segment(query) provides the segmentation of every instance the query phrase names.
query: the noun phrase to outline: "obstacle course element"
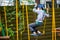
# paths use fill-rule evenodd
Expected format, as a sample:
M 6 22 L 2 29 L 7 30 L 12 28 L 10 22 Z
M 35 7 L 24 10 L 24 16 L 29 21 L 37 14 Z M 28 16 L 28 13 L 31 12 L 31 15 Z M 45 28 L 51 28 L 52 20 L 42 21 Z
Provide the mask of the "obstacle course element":
M 0 36 L 0 40 L 9 40 L 11 38 L 8 36 Z
M 49 30 L 48 32 L 50 32 L 49 34 L 46 32 L 46 36 L 42 36 L 42 37 L 40 36 L 40 37 L 38 37 L 38 39 L 41 38 L 42 40 L 46 40 L 47 39 L 48 40 L 48 37 L 50 38 L 51 37 L 51 34 L 50 33 L 51 33 L 51 31 L 50 31 L 51 29 L 48 29 L 48 27 L 50 27 L 51 28 L 51 25 L 47 27 L 46 30 Z M 16 23 L 17 23 L 17 26 L 16 26 L 16 32 L 17 32 L 17 35 L 16 35 L 17 39 L 16 40 L 18 40 L 18 21 L 17 20 L 18 19 L 18 14 L 17 14 L 18 12 L 17 12 L 17 8 L 18 6 L 16 6 Z M 52 34 L 55 34 L 52 36 L 52 40 L 56 40 L 55 36 L 56 36 L 56 33 L 53 32 L 53 29 L 56 31 L 56 28 L 55 28 L 55 23 L 53 24 L 54 26 L 52 26 Z M 27 29 L 28 29 L 28 40 L 30 40 L 30 35 L 29 35 L 29 28 L 28 28 L 28 23 L 27 23 Z M 26 14 L 27 14 L 27 16 L 29 15 L 27 13 L 28 13 L 27 6 L 26 6 Z M 26 17 L 27 18 L 27 22 L 28 22 L 28 17 Z M 46 39 L 42 38 L 45 37 Z M 53 11 L 54 11 L 54 8 L 53 8 Z M 55 18 L 55 17 L 52 17 Z M 44 29 L 45 30 L 45 28 Z M 50 35 L 48 36 L 48 35 Z M 31 37 L 33 37 L 31 36 Z M 46 37 L 47 36 L 47 38 Z M 34 40 L 33 38 L 32 38 Z M 54 13 L 54 12 L 53 12 Z M 31 16 L 31 15 L 30 15 Z M 53 15 L 54 16 L 54 15 Z M 54 20 L 54 19 L 53 20 Z M 48 22 L 47 23 L 48 23 Z M 26 37 L 27 38 L 27 37 Z M 25 39 L 24 40 L 25 40 Z M 27 39 L 26 40 L 27 40 Z

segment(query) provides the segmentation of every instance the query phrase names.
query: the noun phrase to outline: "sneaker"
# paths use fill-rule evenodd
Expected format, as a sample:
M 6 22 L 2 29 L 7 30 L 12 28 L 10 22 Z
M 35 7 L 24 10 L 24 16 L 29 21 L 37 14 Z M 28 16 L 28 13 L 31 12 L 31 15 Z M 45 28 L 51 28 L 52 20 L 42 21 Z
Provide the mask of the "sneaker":
M 38 36 L 41 36 L 43 34 L 41 33 L 37 33 Z
M 38 29 L 37 34 L 39 36 L 43 35 L 42 34 Z
M 38 36 L 39 35 L 33 33 L 30 35 L 34 36 Z

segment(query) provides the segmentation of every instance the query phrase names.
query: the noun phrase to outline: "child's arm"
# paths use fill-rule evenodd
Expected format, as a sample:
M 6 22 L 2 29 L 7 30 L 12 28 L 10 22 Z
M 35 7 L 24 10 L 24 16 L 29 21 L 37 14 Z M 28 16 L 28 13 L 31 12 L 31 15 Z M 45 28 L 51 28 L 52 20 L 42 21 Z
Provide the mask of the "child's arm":
M 47 18 L 48 17 L 50 16 L 48 12 L 47 14 L 44 10 L 44 14 Z
M 36 9 L 37 5 L 36 3 L 33 9 L 33 12 L 36 12 L 37 14 L 38 10 Z
M 33 8 L 33 12 L 37 12 L 36 13 L 39 11 L 35 8 Z
M 48 17 L 49 17 L 49 14 L 45 13 L 45 16 Z

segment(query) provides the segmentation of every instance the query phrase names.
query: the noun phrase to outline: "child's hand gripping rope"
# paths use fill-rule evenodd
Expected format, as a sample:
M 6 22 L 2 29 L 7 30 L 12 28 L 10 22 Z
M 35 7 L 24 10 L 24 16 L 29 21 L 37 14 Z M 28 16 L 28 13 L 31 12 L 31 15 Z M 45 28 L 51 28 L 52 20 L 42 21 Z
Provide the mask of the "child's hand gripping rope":
M 35 3 L 35 7 L 37 7 L 37 3 Z

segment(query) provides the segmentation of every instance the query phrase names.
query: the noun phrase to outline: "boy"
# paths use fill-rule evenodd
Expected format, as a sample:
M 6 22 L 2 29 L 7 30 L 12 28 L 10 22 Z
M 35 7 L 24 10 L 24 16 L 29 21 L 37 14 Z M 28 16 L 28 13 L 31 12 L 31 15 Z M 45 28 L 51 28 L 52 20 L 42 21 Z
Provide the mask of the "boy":
M 47 15 L 43 9 L 45 7 L 40 4 L 38 5 L 36 4 L 33 9 L 33 12 L 36 12 L 38 14 L 37 17 L 36 21 L 33 23 L 29 24 L 30 29 L 32 32 L 32 34 L 30 35 L 35 36 L 42 35 L 42 33 L 38 30 L 35 28 L 42 25 L 43 23 L 43 19 L 44 21 L 45 16 L 49 17 L 49 15 L 48 13 Z

